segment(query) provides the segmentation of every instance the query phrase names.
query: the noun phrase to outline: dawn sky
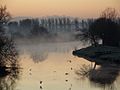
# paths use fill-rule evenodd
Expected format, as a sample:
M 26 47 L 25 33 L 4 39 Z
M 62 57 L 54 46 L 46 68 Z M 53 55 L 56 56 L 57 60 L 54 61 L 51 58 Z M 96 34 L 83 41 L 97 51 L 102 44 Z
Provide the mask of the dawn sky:
M 60 16 L 64 15 L 65 16 L 70 16 L 86 18 L 87 17 L 98 17 L 103 10 L 108 7 L 110 7 L 115 8 L 119 13 L 120 9 L 120 0 L 1 0 L 3 5 L 3 3 L 6 4 L 8 9 L 12 15 L 13 16 L 29 16 L 34 17 L 51 16 L 56 15 Z

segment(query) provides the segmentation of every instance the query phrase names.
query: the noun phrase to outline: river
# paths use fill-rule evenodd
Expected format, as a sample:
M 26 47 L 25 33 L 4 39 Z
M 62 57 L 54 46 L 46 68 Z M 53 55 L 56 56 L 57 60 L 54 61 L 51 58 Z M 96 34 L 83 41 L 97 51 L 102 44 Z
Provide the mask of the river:
M 18 79 L 12 90 L 111 90 L 109 89 L 113 90 L 115 89 L 120 90 L 119 83 L 120 83 L 119 78 L 119 76 L 117 79 L 113 84 L 109 86 L 105 85 L 98 85 L 94 83 L 91 82 L 88 78 L 77 75 L 76 72 L 78 70 L 84 65 L 88 66 L 92 64 L 86 60 L 85 59 L 76 57 L 72 55 L 72 51 L 76 49 L 79 49 L 85 47 L 81 42 L 75 41 L 71 41 L 73 42 L 66 42 L 42 43 L 38 43 L 36 44 L 31 42 L 31 44 L 17 44 L 17 48 L 19 52 L 19 56 L 21 71 Z

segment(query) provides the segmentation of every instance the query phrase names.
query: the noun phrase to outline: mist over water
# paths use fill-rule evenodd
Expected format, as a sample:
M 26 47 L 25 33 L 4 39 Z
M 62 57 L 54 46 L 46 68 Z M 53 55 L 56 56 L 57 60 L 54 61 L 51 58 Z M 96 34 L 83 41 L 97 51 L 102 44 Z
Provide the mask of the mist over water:
M 56 90 L 56 88 L 59 90 L 67 88 L 71 88 L 73 82 L 70 80 L 72 79 L 74 80 L 72 76 L 74 75 L 74 64 L 78 62 L 71 61 L 74 63 L 72 64 L 70 63 L 72 58 L 72 50 L 73 50 L 82 46 L 81 42 L 75 41 L 71 41 L 73 42 L 48 42 L 32 43 L 26 44 L 26 42 L 19 44 L 21 43 L 16 43 L 17 45 L 18 50 L 20 55 L 21 65 L 24 68 L 23 71 L 24 72 L 22 76 L 23 79 L 21 80 L 20 81 L 21 86 L 17 85 L 19 86 L 16 88 L 24 90 L 26 88 L 30 90 L 36 89 L 38 90 L 40 86 L 40 88 L 44 88 L 47 90 Z M 29 87 L 25 86 L 23 88 L 23 85 L 30 85 Z M 41 84 L 40 85 L 40 80 L 43 83 Z M 72 77 L 71 79 L 67 77 Z M 66 74 L 67 72 L 68 74 L 68 75 Z M 69 82 L 68 84 L 66 83 Z M 59 84 L 62 83 L 64 84 Z M 72 70 L 73 68 L 73 72 Z M 55 85 L 57 86 L 54 86 Z
M 111 77 L 111 75 L 110 73 L 106 71 L 104 71 L 109 69 L 105 69 L 103 67 L 101 72 L 98 71 L 101 69 L 101 68 L 97 70 L 94 72 L 91 71 L 90 74 L 90 80 L 86 77 L 82 77 L 78 75 L 75 74 L 76 70 L 80 70 L 81 66 L 82 68 L 84 64 L 85 66 L 86 64 L 86 68 L 90 68 L 88 67 L 92 64 L 86 60 L 79 58 L 73 56 L 72 53 L 73 50 L 85 47 L 80 41 L 74 41 L 68 42 L 40 42 L 35 43 L 29 42 L 29 44 L 25 42 L 20 43 L 20 42 L 15 44 L 17 44 L 17 48 L 19 52 L 20 56 L 22 70 L 23 74 L 21 76 L 21 80 L 20 78 L 19 83 L 16 88 L 22 90 L 27 89 L 31 90 L 35 89 L 36 90 L 42 89 L 49 90 L 72 90 L 70 89 L 77 90 L 81 89 L 86 90 L 96 90 L 96 89 L 100 90 L 102 89 L 109 90 L 109 88 L 119 88 L 119 84 L 118 79 L 119 81 L 119 75 L 114 70 L 117 70 L 115 69 L 111 69 L 114 71 L 110 71 L 111 74 L 113 72 L 117 74 L 118 75 L 114 78 L 118 77 L 117 83 L 114 83 L 108 86 L 108 85 L 103 86 L 103 85 L 100 86 L 98 82 L 98 87 L 96 83 L 94 83 L 94 77 L 96 82 L 98 80 L 95 74 L 96 72 L 97 74 L 106 72 L 105 75 L 106 76 Z M 88 72 L 89 69 L 83 69 L 87 72 Z M 106 79 L 109 81 L 110 80 L 106 78 L 108 77 L 103 77 Z M 102 79 L 102 76 L 98 76 L 101 77 Z M 92 78 L 92 83 L 91 81 Z M 107 76 L 106 74 L 107 72 Z M 29 84 L 29 88 L 28 86 Z
M 76 49 L 80 47 L 82 47 L 82 43 L 77 41 L 73 41 L 69 42 L 41 42 L 37 43 L 39 42 L 34 43 L 30 42 L 32 43 L 29 42 L 29 44 L 27 43 L 26 45 L 26 42 L 22 43 L 24 42 L 20 43 L 16 43 L 20 54 L 26 54 L 30 55 L 30 56 L 33 60 L 34 61 L 36 60 L 43 61 L 47 59 L 50 53 L 71 53 L 72 55 L 72 50 Z
M 71 22 L 71 18 L 56 18 L 58 19 L 51 18 L 46 19 L 42 19 L 42 21 L 38 21 L 38 19 L 28 19 L 22 20 L 18 22 L 9 22 L 7 26 L 4 27 L 8 30 L 6 30 L 6 35 L 14 39 L 19 55 L 20 65 L 22 69 L 22 74 L 18 84 L 16 85 L 16 89 L 21 90 L 26 90 L 24 89 L 31 90 L 43 90 L 41 89 L 50 90 L 81 90 L 79 89 L 88 90 L 96 90 L 96 89 L 100 90 L 102 89 L 107 90 L 108 86 L 105 82 L 103 86 L 101 84 L 98 77 L 94 77 L 95 75 L 94 74 L 104 73 L 104 71 L 109 70 L 107 69 L 101 68 L 93 72 L 89 67 L 90 66 L 91 68 L 91 63 L 84 59 L 73 56 L 72 53 L 75 50 L 87 47 L 90 44 L 81 42 L 79 38 L 79 34 L 80 34 L 86 30 L 88 30 L 89 24 L 92 23 L 93 19 L 84 20 L 72 19 L 72 21 Z M 110 86 L 115 85 L 112 83 L 116 82 L 117 77 L 119 81 L 119 76 L 118 71 L 111 71 L 110 73 L 108 72 L 105 78 L 108 82 L 111 80 Z M 80 71 L 80 67 L 84 66 L 85 64 L 85 68 L 86 69 L 82 68 L 83 72 L 88 74 L 88 77 L 82 77 L 76 74 L 76 70 Z M 108 80 L 107 77 L 111 77 L 111 73 L 116 73 L 113 79 L 112 80 L 110 79 Z M 96 83 L 94 82 L 98 82 L 98 87 L 96 87 Z M 116 84 L 119 89 L 118 83 L 119 85 L 119 82 Z M 117 87 L 111 87 L 114 88 L 110 90 L 113 90 Z M 103 71 L 99 72 L 99 70 L 104 70 Z M 103 75 L 99 77 L 101 78 Z M 104 79 L 103 77 L 101 80 Z
M 99 1 L 91 0 L 68 0 L 30 0 L 26 1 L 24 0 L 0 0 L 0 62 L 0 90 L 120 90 L 120 66 L 118 65 L 120 54 L 119 56 L 120 36 L 119 38 L 120 21 L 119 12 L 115 12 L 119 9 L 118 1 L 110 0 L 103 0 Z M 117 66 L 113 64 L 114 58 Z M 106 8 L 104 12 L 101 11 Z M 96 61 L 97 57 L 99 62 Z M 99 12 L 101 14 L 98 16 Z M 110 66 L 108 63 L 109 60 Z
M 70 17 L 64 17 L 60 16 L 62 17 L 49 17 L 37 19 L 33 18 L 29 19 L 28 18 L 19 20 L 18 21 L 14 20 L 9 22 L 7 26 L 8 30 L 6 31 L 8 34 L 10 36 L 15 39 L 21 39 L 22 37 L 23 41 L 25 39 L 29 39 L 33 41 L 44 41 L 44 42 L 48 41 L 52 42 L 53 40 L 53 42 L 68 41 L 73 41 L 77 39 L 76 36 L 76 35 L 80 33 L 80 29 L 81 31 L 85 25 L 87 25 L 88 22 L 84 20 L 79 19 Z

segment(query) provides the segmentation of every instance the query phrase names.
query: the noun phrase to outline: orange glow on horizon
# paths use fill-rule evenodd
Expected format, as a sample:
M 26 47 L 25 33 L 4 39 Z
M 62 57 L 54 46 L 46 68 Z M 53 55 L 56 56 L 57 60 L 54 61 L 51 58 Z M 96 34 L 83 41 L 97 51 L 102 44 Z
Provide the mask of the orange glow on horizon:
M 84 17 L 95 17 L 99 16 L 102 11 L 106 8 L 109 7 L 116 8 L 116 10 L 120 10 L 120 6 L 119 5 L 120 1 L 118 0 L 7 0 L 3 2 L 7 5 L 8 9 L 13 16 L 30 16 L 34 17 L 49 16 L 57 15 L 60 16 L 64 15 L 67 16 Z

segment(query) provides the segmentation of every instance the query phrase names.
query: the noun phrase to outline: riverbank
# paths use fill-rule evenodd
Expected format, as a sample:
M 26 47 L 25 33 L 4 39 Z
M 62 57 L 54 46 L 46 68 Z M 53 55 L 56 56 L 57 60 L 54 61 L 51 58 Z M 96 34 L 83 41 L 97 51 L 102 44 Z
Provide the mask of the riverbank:
M 120 64 L 120 48 L 117 47 L 105 46 L 100 45 L 96 47 L 92 46 L 91 46 L 77 50 L 73 51 L 73 55 L 76 56 L 83 58 L 84 58 L 89 61 L 92 62 L 94 62 L 98 65 L 109 65 Z

